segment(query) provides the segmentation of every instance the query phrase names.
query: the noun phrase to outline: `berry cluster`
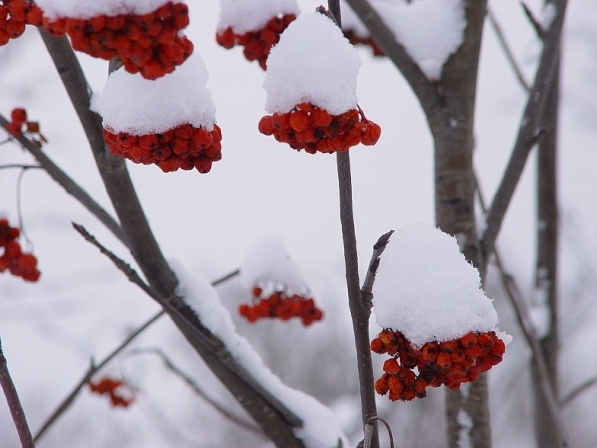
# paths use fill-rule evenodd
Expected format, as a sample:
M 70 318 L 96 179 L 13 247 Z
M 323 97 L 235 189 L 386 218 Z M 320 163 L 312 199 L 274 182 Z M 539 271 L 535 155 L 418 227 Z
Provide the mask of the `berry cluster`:
M 7 44 L 10 39 L 15 39 L 22 35 L 27 24 L 38 26 L 42 26 L 42 13 L 39 7 L 38 7 L 31 2 L 26 0 L 0 0 L 0 46 Z
M 241 304 L 239 307 L 239 314 L 244 316 L 251 324 L 262 318 L 277 318 L 286 321 L 294 317 L 300 318 L 303 325 L 308 326 L 314 322 L 323 319 L 323 312 L 315 306 L 314 298 L 306 298 L 298 294 L 288 295 L 282 291 L 277 291 L 266 297 L 261 297 L 262 292 L 261 288 L 255 287 L 253 290 L 253 304 Z
M 386 55 L 377 44 L 371 37 L 361 37 L 357 35 L 354 31 L 350 30 L 343 30 L 344 35 L 351 44 L 355 46 L 360 45 L 367 46 L 371 48 L 373 52 L 373 56 L 382 57 Z
M 11 113 L 11 121 L 7 126 L 7 130 L 14 136 L 18 137 L 24 135 L 24 133 L 30 134 L 32 140 L 40 146 L 48 140 L 40 133 L 40 127 L 39 122 L 27 121 L 27 113 L 25 109 L 21 108 L 14 108 Z
M 273 46 L 278 43 L 280 35 L 296 17 L 294 14 L 272 17 L 262 30 L 250 31 L 243 34 L 236 34 L 232 27 L 228 27 L 216 34 L 216 39 L 217 43 L 227 49 L 232 49 L 236 44 L 244 47 L 243 52 L 247 60 L 252 61 L 257 60 L 262 69 L 267 70 L 266 62 L 270 51 Z
M 91 380 L 87 383 L 92 393 L 103 395 L 108 395 L 108 396 L 113 407 L 127 407 L 133 403 L 135 398 L 134 389 L 122 380 L 119 380 L 108 377 L 104 377 L 94 384 Z
M 371 350 L 379 354 L 387 353 L 393 357 L 385 361 L 383 366 L 384 374 L 375 382 L 375 390 L 381 395 L 388 393 L 391 400 L 400 400 L 409 401 L 417 397 L 426 397 L 426 387 L 437 387 L 444 385 L 451 389 L 458 389 L 463 382 L 475 382 L 480 373 L 487 371 L 502 361 L 502 357 L 505 351 L 505 343 L 493 332 L 470 332 L 458 339 L 441 342 L 428 342 L 419 349 L 415 348 L 401 333 L 390 329 L 384 329 L 371 343 Z M 418 369 L 418 376 L 413 372 L 414 367 Z
M 165 172 L 171 172 L 179 169 L 188 170 L 195 168 L 201 173 L 206 173 L 210 171 L 213 162 L 221 159 L 221 130 L 215 123 L 211 131 L 201 128 L 195 128 L 189 124 L 184 124 L 162 133 L 142 135 L 138 136 L 123 132 L 114 133 L 107 129 L 103 130 L 103 137 L 111 152 L 117 155 L 121 155 L 135 163 L 148 164 L 155 164 Z
M 294 149 L 300 150 L 302 149 L 311 154 L 318 152 L 325 153 L 332 153 L 338 151 L 346 151 L 351 147 L 361 143 L 368 146 L 374 145 L 378 140 L 381 134 L 380 126 L 366 118 L 360 109 L 353 109 L 336 116 L 332 115 L 324 109 L 320 108 L 309 103 L 301 103 L 287 113 L 276 113 L 262 117 L 259 123 L 259 131 L 265 135 L 274 135 L 277 141 L 287 143 Z
M 7 270 L 13 275 L 20 277 L 27 281 L 36 282 L 39 278 L 41 274 L 37 267 L 37 259 L 33 254 L 23 253 L 20 245 L 17 239 L 20 234 L 19 229 L 10 226 L 6 219 L 0 219 L 0 248 L 4 248 L 4 253 L 0 258 L 0 272 Z
M 193 51 L 193 43 L 186 37 L 178 32 L 189 24 L 188 7 L 183 3 L 174 3 L 170 2 L 150 13 L 141 15 L 125 14 L 110 16 L 101 15 L 89 19 L 61 18 L 50 20 L 44 17 L 44 27 L 53 35 L 69 34 L 73 48 L 98 58 L 106 59 L 119 58 L 128 72 L 141 74 L 144 78 L 153 80 L 173 71 L 189 57 Z

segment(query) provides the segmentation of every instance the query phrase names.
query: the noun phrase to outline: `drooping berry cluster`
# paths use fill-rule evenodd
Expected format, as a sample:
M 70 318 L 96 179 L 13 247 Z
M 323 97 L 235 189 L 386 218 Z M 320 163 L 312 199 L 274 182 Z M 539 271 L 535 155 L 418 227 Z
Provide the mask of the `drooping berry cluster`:
M 193 43 L 186 37 L 178 32 L 189 24 L 188 8 L 186 4 L 170 2 L 150 13 L 141 15 L 125 14 L 111 16 L 101 15 L 89 19 L 67 18 L 59 18 L 55 20 L 44 19 L 44 27 L 53 35 L 69 34 L 73 48 L 98 58 L 109 60 L 113 58 L 120 58 L 127 72 L 140 74 L 147 79 L 155 79 L 173 71 L 175 67 L 183 63 L 193 52 Z
M 124 381 L 108 377 L 104 377 L 96 382 L 90 381 L 87 383 L 92 393 L 108 396 L 113 407 L 127 407 L 133 403 L 135 399 L 135 390 Z
M 206 173 L 210 171 L 213 162 L 221 159 L 221 129 L 214 123 L 212 130 L 207 130 L 201 127 L 196 128 L 188 124 L 184 124 L 163 133 L 150 134 L 138 136 L 123 132 L 114 133 L 107 129 L 103 131 L 104 140 L 112 152 L 117 155 L 121 155 L 135 163 L 148 164 L 155 164 L 165 172 L 171 172 L 179 169 L 188 170 L 195 168 L 201 173 Z
M 0 46 L 7 44 L 10 39 L 15 39 L 22 35 L 25 30 L 27 23 L 36 26 L 41 26 L 42 22 L 42 13 L 39 7 L 38 7 L 31 2 L 26 0 L 0 0 Z
M 257 286 L 253 290 L 253 304 L 241 304 L 239 307 L 239 314 L 246 318 L 251 324 L 262 318 L 277 318 L 286 321 L 294 317 L 300 318 L 303 325 L 308 326 L 314 322 L 323 319 L 323 312 L 316 306 L 313 298 L 309 298 L 296 294 L 288 295 L 283 291 L 277 291 L 265 297 L 261 297 L 263 290 Z
M 325 153 L 333 153 L 337 151 L 344 151 L 361 143 L 368 146 L 374 145 L 378 140 L 381 134 L 380 126 L 366 118 L 360 108 L 351 110 L 336 116 L 331 114 L 325 110 L 309 103 L 301 103 L 287 113 L 276 113 L 262 117 L 259 123 L 259 131 L 265 135 L 273 135 L 278 141 L 287 143 L 294 149 L 300 150 L 302 149 L 311 154 L 318 152 Z
M 4 248 L 4 252 L 0 258 L 0 273 L 8 270 L 11 274 L 22 278 L 26 281 L 35 282 L 38 280 L 41 274 L 37 267 L 37 259 L 33 254 L 23 253 L 20 245 L 17 240 L 20 235 L 19 229 L 10 226 L 7 219 L 0 219 L 0 248 Z
M 16 108 L 11 111 L 11 121 L 7 126 L 7 130 L 14 136 L 18 137 L 28 133 L 32 140 L 40 146 L 48 141 L 40 132 L 40 127 L 39 122 L 27 121 L 27 113 L 25 109 L 21 108 Z
M 371 48 L 374 56 L 379 57 L 385 56 L 385 54 L 377 44 L 370 36 L 366 37 L 361 37 L 352 30 L 343 30 L 344 35 L 352 45 L 356 46 L 359 45 L 366 46 Z
M 247 32 L 243 34 L 236 34 L 232 27 L 228 27 L 216 34 L 216 39 L 217 43 L 227 49 L 232 49 L 236 44 L 244 47 L 243 52 L 247 60 L 252 61 L 256 60 L 264 71 L 267 67 L 266 62 L 270 51 L 273 46 L 278 43 L 280 35 L 296 17 L 293 13 L 287 15 L 281 15 L 271 18 L 265 26 L 260 30 Z
M 371 343 L 371 350 L 379 354 L 387 353 L 393 357 L 385 361 L 383 367 L 384 373 L 375 383 L 376 392 L 383 395 L 389 392 L 389 399 L 408 401 L 426 396 L 426 388 L 444 385 L 451 389 L 458 389 L 463 382 L 475 382 L 480 373 L 487 371 L 502 361 L 502 357 L 505 351 L 505 343 L 493 332 L 470 332 L 458 339 L 441 342 L 428 342 L 419 349 L 415 348 L 401 333 L 390 329 L 383 329 Z M 418 369 L 418 376 L 412 369 Z

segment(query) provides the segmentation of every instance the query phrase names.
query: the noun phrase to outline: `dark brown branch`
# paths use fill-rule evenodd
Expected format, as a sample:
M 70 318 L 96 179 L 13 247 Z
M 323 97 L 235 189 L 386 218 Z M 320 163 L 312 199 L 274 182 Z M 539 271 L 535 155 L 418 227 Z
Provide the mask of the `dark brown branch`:
M 373 294 L 372 291 L 375 278 L 380 261 L 380 258 L 387 245 L 391 236 L 394 233 L 393 229 L 380 237 L 373 247 L 373 253 L 370 261 L 365 280 L 361 289 L 361 294 L 362 300 L 366 308 L 370 311 L 372 307 Z
M 0 339 L 0 386 L 2 387 L 10 412 L 22 446 L 24 448 L 33 448 L 34 444 L 32 436 L 16 389 L 9 372 L 6 359 L 3 352 L 2 345 Z
M 545 107 L 547 97 L 553 86 L 553 82 L 557 69 L 559 57 L 558 57 L 564 20 L 568 0 L 558 0 L 553 3 L 557 9 L 557 15 L 546 34 L 543 48 L 533 87 L 530 92 L 521 123 L 519 132 L 507 167 L 499 187 L 495 195 L 486 218 L 487 225 L 481 241 L 482 250 L 486 263 L 489 256 L 492 252 L 505 215 L 524 168 L 530 152 L 541 133 L 541 120 Z
M 210 397 L 192 377 L 184 372 L 181 368 L 174 364 L 170 358 L 160 348 L 136 348 L 127 352 L 126 355 L 145 354 L 153 354 L 158 356 L 162 361 L 168 370 L 169 370 L 184 381 L 196 394 L 212 406 L 220 415 L 246 430 L 258 435 L 264 437 L 263 432 L 257 427 L 237 416 L 215 400 Z
M 12 137 L 34 157 L 43 169 L 47 172 L 49 176 L 61 186 L 76 199 L 91 213 L 95 216 L 126 246 L 128 246 L 127 240 L 122 229 L 116 220 L 104 209 L 82 188 L 69 176 L 63 171 L 41 150 L 39 146 L 24 136 Z M 0 126 L 6 129 L 9 123 L 5 117 L 0 114 Z
M 527 18 L 534 29 L 538 37 L 543 40 L 545 37 L 545 31 L 542 26 L 528 6 L 524 2 L 520 2 L 522 8 Z

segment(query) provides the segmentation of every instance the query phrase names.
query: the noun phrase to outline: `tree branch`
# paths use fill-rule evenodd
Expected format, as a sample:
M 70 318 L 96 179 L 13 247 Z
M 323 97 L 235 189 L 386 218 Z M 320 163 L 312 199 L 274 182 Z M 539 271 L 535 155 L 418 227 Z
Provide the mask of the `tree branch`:
M 373 294 L 372 291 L 375 278 L 380 261 L 380 258 L 387 245 L 391 236 L 394 232 L 393 229 L 380 237 L 373 247 L 373 253 L 370 261 L 365 280 L 361 289 L 361 299 L 367 309 L 370 311 L 372 307 Z
M 589 379 L 578 386 L 571 391 L 562 399 L 560 403 L 561 407 L 564 407 L 568 405 L 582 393 L 592 387 L 597 385 L 597 376 Z
M 21 404 L 17 391 L 9 372 L 6 359 L 3 352 L 2 345 L 0 339 L 0 385 L 2 388 L 16 429 L 22 446 L 24 448 L 34 448 L 34 444 L 24 411 Z

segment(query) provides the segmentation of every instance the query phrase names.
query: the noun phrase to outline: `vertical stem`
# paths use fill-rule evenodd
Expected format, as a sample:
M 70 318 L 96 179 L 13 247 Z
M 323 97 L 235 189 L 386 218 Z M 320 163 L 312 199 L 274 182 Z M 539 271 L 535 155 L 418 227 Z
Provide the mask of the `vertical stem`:
M 25 414 L 19 399 L 17 391 L 8 370 L 7 361 L 3 353 L 2 346 L 0 340 L 0 385 L 2 388 L 20 440 L 23 448 L 34 448 L 34 443 L 26 418 Z

